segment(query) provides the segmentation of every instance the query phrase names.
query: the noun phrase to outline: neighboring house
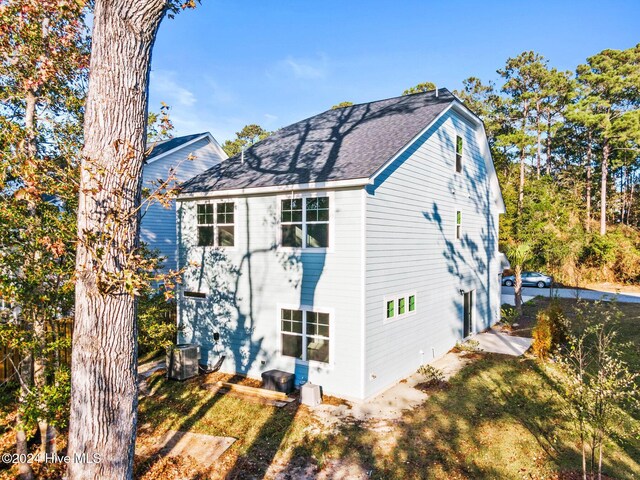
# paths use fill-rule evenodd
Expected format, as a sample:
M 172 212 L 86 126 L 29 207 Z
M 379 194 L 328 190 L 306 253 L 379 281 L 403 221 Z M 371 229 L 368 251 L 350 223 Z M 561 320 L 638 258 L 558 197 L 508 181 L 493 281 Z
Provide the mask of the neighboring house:
M 274 368 L 296 373 L 297 384 L 307 381 L 323 386 L 324 392 L 352 399 L 365 399 L 380 392 L 448 350 L 457 342 L 499 320 L 501 267 L 498 249 L 498 222 L 504 206 L 482 122 L 445 88 L 439 90 L 331 110 L 284 128 L 243 152 L 185 183 L 177 202 L 181 267 L 193 262 L 185 275 L 178 301 L 179 341 L 201 345 L 201 362 L 212 366 L 224 354 L 223 371 L 255 376 Z
M 143 171 L 143 186 L 152 190 L 158 189 L 151 183 L 160 180 L 166 180 L 169 176 L 171 169 L 175 170 L 175 179 L 179 182 L 183 182 L 204 171 L 214 166 L 227 157 L 221 147 L 209 132 L 174 138 L 154 144 L 147 158 Z M 176 221 L 175 204 L 173 200 L 168 209 L 157 202 L 143 207 L 142 214 L 140 237 L 152 250 L 157 250 L 165 259 L 163 263 L 165 270 L 176 269 Z

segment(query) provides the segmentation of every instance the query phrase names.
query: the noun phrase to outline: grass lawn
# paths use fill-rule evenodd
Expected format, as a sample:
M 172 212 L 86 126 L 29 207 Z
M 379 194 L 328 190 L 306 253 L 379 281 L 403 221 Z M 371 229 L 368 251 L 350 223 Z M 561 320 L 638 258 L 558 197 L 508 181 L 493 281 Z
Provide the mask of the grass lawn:
M 407 412 L 398 421 L 367 424 L 355 422 L 342 424 L 337 430 L 330 431 L 318 424 L 308 409 L 295 403 L 283 408 L 255 404 L 243 399 L 217 395 L 204 388 L 202 377 L 184 382 L 167 382 L 159 372 L 148 380 L 153 394 L 140 402 L 139 442 L 150 442 L 170 429 L 233 437 L 238 439 L 210 471 L 201 471 L 196 459 L 136 458 L 136 479 L 207 478 L 220 479 L 271 478 L 280 471 L 288 473 L 280 478 L 469 479 L 576 479 L 580 464 L 579 449 L 562 395 L 551 376 L 553 365 L 543 364 L 530 357 L 520 358 L 480 353 L 477 360 L 464 368 L 445 388 L 432 391 L 428 400 L 418 408 Z M 630 440 L 615 439 L 607 445 L 604 466 L 605 478 L 640 479 L 640 412 L 629 412 L 628 421 L 637 434 Z M 640 305 L 620 305 L 624 314 L 620 334 L 636 346 L 627 358 L 634 368 L 640 368 Z M 538 299 L 525 307 L 526 316 L 519 333 L 526 333 L 537 310 L 547 305 L 547 299 Z M 568 310 L 575 301 L 568 299 L 561 301 Z

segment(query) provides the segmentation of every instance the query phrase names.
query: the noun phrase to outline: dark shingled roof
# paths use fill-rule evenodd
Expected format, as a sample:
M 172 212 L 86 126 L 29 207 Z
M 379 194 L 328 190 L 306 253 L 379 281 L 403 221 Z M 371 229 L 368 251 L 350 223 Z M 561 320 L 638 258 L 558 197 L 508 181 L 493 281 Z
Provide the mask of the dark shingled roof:
M 183 184 L 182 193 L 193 193 L 257 187 L 300 184 L 370 177 L 439 115 L 456 97 L 446 89 L 439 89 L 437 97 L 435 91 L 393 98 L 327 111 L 283 128 L 245 150 L 243 164 L 239 155 L 224 161 Z
M 147 161 L 151 160 L 154 157 L 162 154 L 167 152 L 201 136 L 205 135 L 209 132 L 205 132 L 196 134 L 173 138 L 159 143 L 155 144 L 147 157 Z

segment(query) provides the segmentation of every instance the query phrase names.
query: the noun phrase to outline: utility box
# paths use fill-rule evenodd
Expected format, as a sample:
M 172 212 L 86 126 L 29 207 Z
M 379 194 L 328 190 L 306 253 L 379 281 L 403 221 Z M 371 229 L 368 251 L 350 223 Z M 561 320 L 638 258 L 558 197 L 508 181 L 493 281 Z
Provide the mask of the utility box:
M 262 373 L 263 388 L 274 391 L 290 394 L 294 389 L 294 380 L 295 374 L 273 369 Z
M 178 344 L 170 349 L 167 353 L 166 364 L 167 362 L 167 375 L 169 379 L 184 380 L 194 377 L 198 375 L 199 349 L 198 345 L 188 344 Z
M 310 407 L 314 407 L 322 403 L 322 399 L 321 390 L 320 386 L 307 382 L 301 386 L 300 398 L 300 402 L 305 405 Z

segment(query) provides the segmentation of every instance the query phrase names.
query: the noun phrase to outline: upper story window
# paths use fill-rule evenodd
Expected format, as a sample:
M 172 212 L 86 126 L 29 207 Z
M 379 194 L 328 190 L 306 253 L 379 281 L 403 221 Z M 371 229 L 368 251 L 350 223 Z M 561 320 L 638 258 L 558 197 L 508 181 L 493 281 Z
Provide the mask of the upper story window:
M 233 247 L 235 234 L 234 221 L 234 202 L 220 202 L 215 204 L 209 203 L 197 205 L 198 246 L 206 246 Z
M 463 140 L 461 136 L 456 136 L 456 172 L 458 173 L 462 172 L 462 162 L 463 144 Z
M 461 239 L 462 234 L 461 227 L 462 229 L 461 215 L 461 211 L 457 211 L 456 214 L 456 239 Z
M 327 248 L 329 244 L 329 197 L 309 197 L 307 198 L 297 198 L 281 200 L 281 244 L 286 247 L 309 248 Z

